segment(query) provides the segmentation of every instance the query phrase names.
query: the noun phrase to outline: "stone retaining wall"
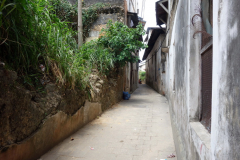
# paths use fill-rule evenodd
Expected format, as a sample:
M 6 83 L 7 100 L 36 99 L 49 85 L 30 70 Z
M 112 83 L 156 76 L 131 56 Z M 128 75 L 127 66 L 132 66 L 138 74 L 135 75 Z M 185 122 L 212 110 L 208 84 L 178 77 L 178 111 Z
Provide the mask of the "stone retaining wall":
M 124 73 L 120 70 L 115 72 L 115 74 L 111 74 L 111 77 L 98 77 L 96 72 L 90 79 L 93 86 L 98 87 L 94 89 L 89 97 L 87 92 L 76 90 L 64 89 L 51 82 L 45 86 L 46 93 L 42 94 L 28 90 L 22 86 L 17 81 L 18 78 L 15 72 L 7 70 L 0 70 L 0 91 L 0 160 L 35 160 L 45 153 L 57 144 L 75 132 L 89 122 L 93 120 L 105 110 L 118 102 L 122 99 L 122 92 L 123 80 L 121 74 Z

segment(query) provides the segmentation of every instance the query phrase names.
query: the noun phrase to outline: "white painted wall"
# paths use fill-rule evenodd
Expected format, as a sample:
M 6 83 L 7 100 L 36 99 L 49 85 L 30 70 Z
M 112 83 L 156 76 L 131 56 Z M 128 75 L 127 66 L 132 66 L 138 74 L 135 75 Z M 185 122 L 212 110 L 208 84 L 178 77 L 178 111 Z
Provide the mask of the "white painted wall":
M 239 11 L 240 7 L 240 1 L 229 1 L 215 0 L 213 6 L 214 6 L 213 11 L 214 12 L 213 19 L 214 26 L 213 31 L 213 37 L 214 35 L 213 43 L 214 49 L 213 60 L 213 79 L 212 108 L 214 114 L 212 116 L 212 133 L 213 135 L 211 141 L 212 160 L 223 159 L 232 159 L 236 160 L 240 159 L 240 147 L 239 143 L 240 137 L 240 111 L 239 107 L 240 101 L 240 97 L 239 93 L 240 87 L 240 56 L 239 51 L 240 47 L 239 45 L 240 39 L 239 35 L 240 27 L 240 15 Z
M 146 83 L 153 88 L 158 92 L 162 94 L 165 94 L 165 92 L 163 89 L 162 85 L 163 83 L 162 78 L 162 74 L 166 74 L 164 73 L 162 73 L 161 56 L 161 48 L 158 47 L 160 47 L 163 40 L 165 36 L 165 34 L 160 34 L 160 35 L 156 41 L 154 46 L 152 50 L 149 54 L 146 60 L 146 72 L 147 70 L 146 77 Z M 149 38 L 152 32 L 152 31 L 149 32 Z M 156 59 L 155 61 L 155 57 L 156 55 Z
M 211 132 L 210 134 L 199 121 L 199 114 L 201 106 L 201 78 L 200 74 L 201 68 L 201 56 L 200 51 L 201 35 L 198 35 L 195 40 L 193 37 L 194 30 L 190 27 L 191 23 L 191 18 L 196 12 L 196 8 L 201 2 L 201 0 L 179 0 L 175 17 L 172 17 L 174 22 L 172 28 L 172 36 L 167 38 L 171 40 L 169 45 L 170 47 L 166 62 L 166 73 L 164 79 L 166 91 L 166 96 L 169 102 L 174 136 L 176 144 L 176 148 L 178 155 L 178 159 L 189 160 L 223 160 L 227 159 L 232 160 L 240 160 L 240 111 L 239 107 L 240 101 L 240 56 L 239 52 L 240 48 L 240 38 L 239 34 L 240 26 L 240 1 L 231 1 L 213 0 L 213 53 L 212 110 Z
M 191 18 L 195 14 L 196 8 L 195 10 L 196 5 L 200 3 L 200 0 L 190 1 L 180 0 L 174 5 L 178 4 L 175 14 L 170 20 L 174 21 L 173 26 L 169 26 L 171 30 L 171 37 L 167 37 L 166 40 L 169 40 L 169 52 L 166 57 L 165 68 L 165 74 L 161 74 L 161 78 L 163 82 L 166 96 L 169 102 L 172 122 L 176 144 L 176 147 L 178 155 L 178 159 L 188 160 L 211 159 L 211 136 L 201 123 L 200 123 L 198 118 L 200 105 L 199 103 L 200 89 L 200 73 L 199 69 L 200 55 L 200 47 L 201 37 L 199 36 L 195 39 L 192 38 L 193 32 L 190 26 Z M 151 74 L 153 70 L 150 65 L 149 67 L 147 67 L 149 79 L 153 78 Z M 153 89 L 155 84 L 151 81 Z M 150 58 L 153 53 L 149 53 Z M 175 3 L 171 3 L 170 6 L 174 4 Z M 156 43 L 160 43 L 157 40 Z

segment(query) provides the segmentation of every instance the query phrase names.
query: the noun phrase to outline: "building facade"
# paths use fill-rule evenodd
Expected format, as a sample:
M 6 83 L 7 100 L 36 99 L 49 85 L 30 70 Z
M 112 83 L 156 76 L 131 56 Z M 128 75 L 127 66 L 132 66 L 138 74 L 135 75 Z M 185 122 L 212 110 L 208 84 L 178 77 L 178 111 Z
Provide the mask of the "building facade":
M 145 59 L 146 69 L 146 84 L 147 84 L 153 88 L 155 90 L 160 93 L 164 95 L 165 94 L 163 88 L 163 81 L 164 73 L 163 75 L 164 70 L 163 70 L 161 62 L 162 58 L 162 54 L 161 49 L 159 46 L 159 44 L 165 43 L 164 39 L 165 37 L 165 33 L 161 28 L 149 27 L 147 30 L 147 36 L 146 40 L 148 41 L 148 47 L 145 51 L 143 58 L 144 61 Z
M 240 97 L 239 92 L 240 80 L 240 71 L 239 67 L 240 63 L 239 45 L 240 37 L 238 33 L 240 29 L 239 16 L 240 2 L 235 0 L 230 2 L 229 1 L 211 0 L 161 0 L 156 3 L 156 15 L 157 23 L 160 27 L 165 33 L 165 35 L 159 35 L 155 42 L 152 50 L 146 56 L 146 64 L 151 63 L 145 67 L 148 72 L 147 83 L 155 89 L 162 84 L 164 87 L 157 91 L 165 94 L 170 106 L 170 111 L 176 150 L 178 159 L 187 160 L 223 160 L 227 159 L 236 160 L 240 159 L 240 145 L 238 145 L 240 138 L 240 118 L 239 105 Z M 153 62 L 150 60 L 155 52 L 155 48 L 160 48 L 158 52 L 165 56 L 157 56 L 161 54 L 156 52 L 157 62 L 156 67 L 154 63 L 155 58 L 153 58 Z M 162 81 L 153 82 L 156 78 L 161 77 Z M 156 68 L 161 70 L 161 65 L 164 72 L 156 72 Z M 166 28 L 162 28 L 162 24 L 166 24 Z M 164 43 L 160 40 L 164 37 Z

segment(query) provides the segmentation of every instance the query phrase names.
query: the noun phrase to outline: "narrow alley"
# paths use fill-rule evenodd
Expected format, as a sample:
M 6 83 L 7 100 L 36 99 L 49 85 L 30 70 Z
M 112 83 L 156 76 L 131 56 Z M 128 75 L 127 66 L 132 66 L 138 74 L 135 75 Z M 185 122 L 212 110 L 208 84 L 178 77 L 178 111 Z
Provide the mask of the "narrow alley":
M 72 159 L 81 160 L 154 160 L 169 159 L 166 157 L 172 154 L 176 155 L 175 150 L 170 119 L 168 102 L 165 97 L 162 96 L 146 85 L 143 84 L 132 94 L 130 100 L 122 101 L 105 112 L 99 117 L 66 139 L 40 158 L 40 160 L 68 160 Z M 170 159 L 175 160 L 178 158 L 169 158 Z

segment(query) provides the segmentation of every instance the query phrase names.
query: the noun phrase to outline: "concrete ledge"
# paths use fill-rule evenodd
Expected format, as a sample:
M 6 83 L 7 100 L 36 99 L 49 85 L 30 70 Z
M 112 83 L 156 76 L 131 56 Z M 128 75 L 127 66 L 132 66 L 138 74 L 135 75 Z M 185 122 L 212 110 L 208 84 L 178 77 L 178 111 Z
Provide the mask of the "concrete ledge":
M 15 144 L 10 146 L 0 153 L 0 160 L 35 160 L 45 153 L 50 149 L 63 140 L 82 127 L 89 122 L 96 118 L 100 114 L 102 113 L 101 104 L 97 103 L 91 103 L 86 100 L 85 106 L 81 108 L 72 116 L 70 116 L 61 111 L 54 115 L 50 117 L 44 122 L 39 130 L 29 138 L 18 144 Z
M 195 147 L 198 153 L 202 160 L 203 159 L 211 159 L 211 135 L 204 127 L 200 122 L 190 122 L 190 125 L 191 137 L 193 141 Z

